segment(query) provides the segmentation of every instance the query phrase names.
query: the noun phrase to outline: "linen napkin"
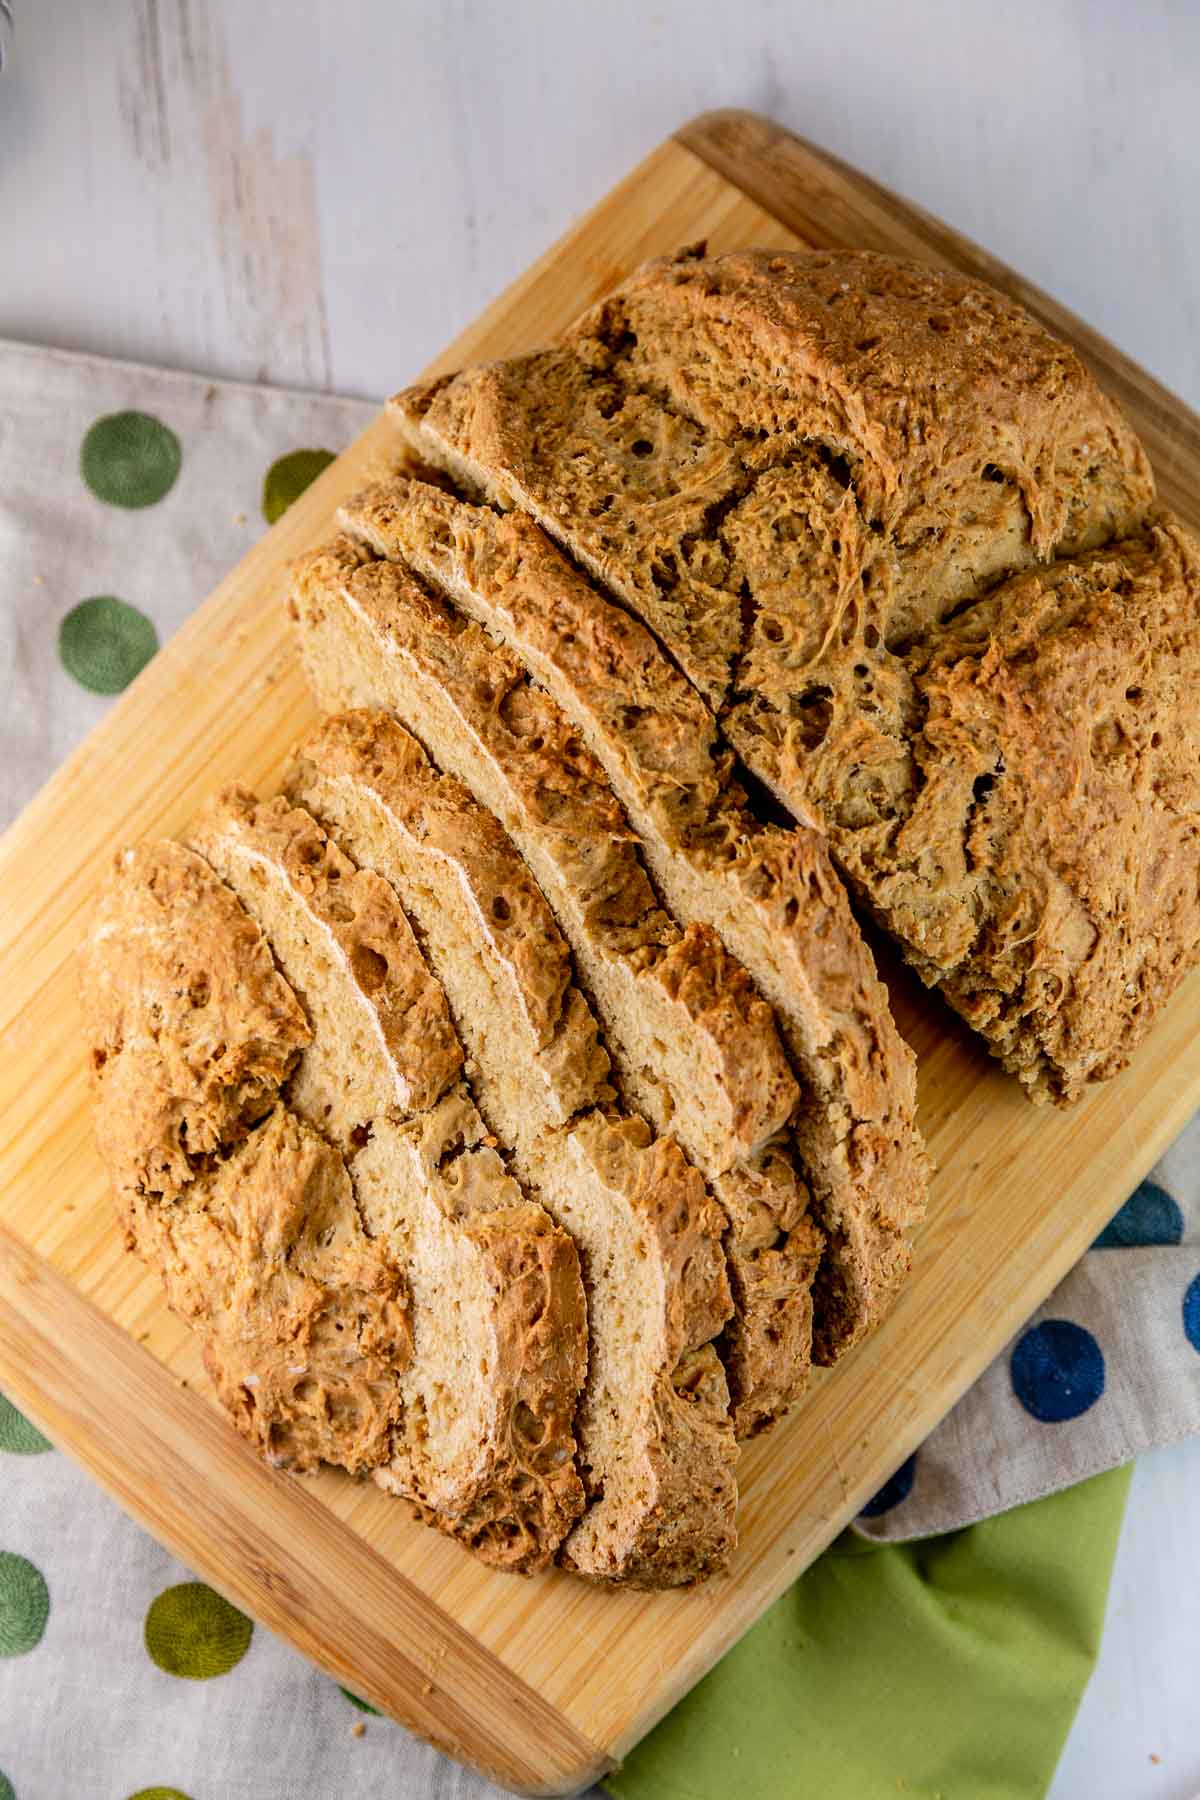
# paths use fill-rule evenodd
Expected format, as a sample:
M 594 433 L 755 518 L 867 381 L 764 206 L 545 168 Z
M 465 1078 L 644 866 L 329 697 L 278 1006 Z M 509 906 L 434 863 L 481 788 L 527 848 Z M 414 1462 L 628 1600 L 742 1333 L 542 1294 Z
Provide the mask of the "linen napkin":
M 173 1562 L 4 1403 L 0 1408 L 0 1800 L 56 1800 L 94 1794 L 109 1800 L 266 1800 L 487 1795 L 496 1791 L 367 1712 Z M 0 732 L 0 823 L 9 820 L 253 539 L 374 414 L 372 404 L 225 383 L 0 342 L 0 651 L 7 683 Z M 945 1689 L 937 1644 L 962 1605 L 970 1602 L 977 1685 L 1027 1709 L 1017 1662 L 1075 1645 L 1065 1677 L 1044 1690 L 1045 1727 L 1023 1736 L 1047 1780 L 1094 1653 L 1125 1485 L 1109 1479 L 970 1531 L 933 1549 L 877 1548 L 850 1536 L 802 1580 L 613 1781 L 622 1796 L 708 1793 L 710 1735 L 752 1759 L 773 1743 L 784 1758 L 748 1791 L 863 1800 L 878 1769 L 859 1697 L 896 1680 L 895 1632 L 924 1632 L 929 1654 L 900 1656 L 914 1719 Z M 1133 1248 L 1096 1250 L 868 1510 L 859 1530 L 873 1539 L 908 1539 L 982 1519 L 1200 1426 L 1200 1185 L 1185 1141 L 1127 1207 L 1109 1236 Z M 811 1786 L 791 1757 L 795 1733 L 808 1742 L 820 1719 L 828 1729 L 828 1766 Z M 978 1753 L 964 1673 L 960 1733 L 941 1750 L 943 1768 Z M 769 1667 L 780 1707 L 746 1709 L 740 1683 Z M 1040 1596 L 1051 1541 L 1071 1518 L 1049 1615 Z M 949 1794 L 1034 1793 L 1038 1787 L 948 1787 Z

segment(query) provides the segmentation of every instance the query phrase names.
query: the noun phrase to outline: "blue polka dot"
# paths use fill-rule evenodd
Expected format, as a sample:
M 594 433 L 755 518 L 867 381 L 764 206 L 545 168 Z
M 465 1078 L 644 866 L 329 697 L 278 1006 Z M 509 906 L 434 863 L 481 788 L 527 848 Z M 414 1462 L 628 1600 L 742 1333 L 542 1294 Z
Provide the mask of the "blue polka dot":
M 1194 1349 L 1200 1352 L 1200 1272 L 1193 1279 L 1185 1294 L 1183 1304 L 1183 1325 L 1186 1337 Z
M 1041 1422 L 1059 1422 L 1075 1418 L 1087 1411 L 1103 1393 L 1105 1382 L 1104 1358 L 1096 1339 L 1085 1329 L 1068 1320 L 1047 1320 L 1029 1330 L 1015 1345 L 1011 1359 L 1011 1376 L 1014 1393 L 1025 1410 Z
M 1172 1196 L 1156 1182 L 1147 1179 L 1141 1183 L 1094 1242 L 1094 1249 L 1176 1244 L 1182 1240 L 1183 1218 L 1180 1208 Z
M 890 1478 L 862 1508 L 860 1516 L 866 1518 L 875 1518 L 893 1509 L 908 1497 L 914 1485 L 916 1461 L 916 1452 L 900 1466 Z

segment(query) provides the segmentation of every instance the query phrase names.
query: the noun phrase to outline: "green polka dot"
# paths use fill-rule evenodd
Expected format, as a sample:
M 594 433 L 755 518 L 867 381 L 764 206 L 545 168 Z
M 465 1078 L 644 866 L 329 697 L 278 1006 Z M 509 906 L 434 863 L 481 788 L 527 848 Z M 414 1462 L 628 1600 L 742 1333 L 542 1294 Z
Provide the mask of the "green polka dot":
M 50 1608 L 49 1594 L 43 1575 L 30 1561 L 12 1552 L 0 1552 L 0 1658 L 26 1654 L 37 1646 L 43 1636 Z
M 147 1613 L 144 1631 L 145 1646 L 152 1660 L 167 1673 L 191 1679 L 207 1679 L 227 1673 L 241 1660 L 250 1644 L 253 1628 L 251 1620 L 202 1582 L 189 1582 L 168 1588 L 153 1601 Z
M 180 1790 L 174 1787 L 155 1786 L 139 1790 L 129 1797 L 129 1800 L 191 1800 Z M 0 1800 L 4 1800 L 4 1796 L 0 1792 Z
M 262 511 L 267 522 L 272 525 L 334 459 L 333 453 L 323 449 L 300 449 L 287 454 L 276 460 L 268 470 L 264 481 L 262 497 Z
M 91 492 L 104 503 L 127 508 L 142 508 L 160 501 L 175 483 L 181 466 L 180 444 L 175 434 L 158 420 L 142 412 L 130 411 L 104 416 L 95 422 L 84 437 L 80 453 L 81 473 Z
M 338 1689 L 351 1704 L 364 1713 L 376 1716 L 381 1716 L 376 1708 L 344 1687 Z
M 151 659 L 159 646 L 154 623 L 137 609 L 115 596 L 94 596 L 79 603 L 62 620 L 59 631 L 59 655 L 65 669 L 83 687 L 95 693 L 108 695 L 122 692 Z
M 40 1431 L 0 1393 L 0 1451 L 24 1455 L 32 1455 L 49 1451 L 53 1447 Z M 4 1799 L 0 1790 L 0 1800 Z
M 6 1775 L 0 1772 L 0 1800 L 16 1800 L 15 1790 L 11 1782 Z

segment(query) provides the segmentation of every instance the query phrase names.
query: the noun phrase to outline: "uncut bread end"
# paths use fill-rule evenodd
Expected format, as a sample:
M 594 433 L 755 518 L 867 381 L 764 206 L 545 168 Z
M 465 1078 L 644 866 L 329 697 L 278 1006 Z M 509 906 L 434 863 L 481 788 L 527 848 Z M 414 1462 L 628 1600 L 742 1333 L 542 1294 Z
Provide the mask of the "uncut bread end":
M 236 898 L 199 856 L 166 839 L 120 853 L 110 869 L 79 956 L 80 989 L 98 1143 L 109 1174 L 127 1245 L 160 1272 L 170 1305 L 198 1332 L 210 1375 L 237 1428 L 273 1463 L 304 1471 L 325 1460 L 361 1474 L 387 1459 L 401 1410 L 399 1379 L 412 1351 L 407 1289 L 400 1268 L 362 1231 L 343 1157 L 281 1104 L 281 1091 L 312 1036 L 303 1010 L 276 968 L 263 935 Z
M 546 349 L 409 390 L 393 402 L 418 454 L 501 503 L 528 511 L 653 631 L 715 710 L 736 693 L 762 694 L 785 715 L 810 692 L 830 651 L 852 663 L 881 642 L 894 647 L 1013 570 L 1103 542 L 1137 527 L 1154 493 L 1143 448 L 1072 352 L 1010 301 L 980 283 L 871 252 L 738 252 L 710 258 L 692 250 L 646 264 Z
M 1015 577 L 904 647 L 883 652 L 867 695 L 843 688 L 831 696 L 821 760 L 760 737 L 746 748 L 777 792 L 820 813 L 847 875 L 929 985 L 936 984 L 1034 1098 L 1064 1104 L 1121 1070 L 1200 951 L 1200 735 L 1195 698 L 1200 671 L 1200 546 L 1165 513 L 1139 535 Z

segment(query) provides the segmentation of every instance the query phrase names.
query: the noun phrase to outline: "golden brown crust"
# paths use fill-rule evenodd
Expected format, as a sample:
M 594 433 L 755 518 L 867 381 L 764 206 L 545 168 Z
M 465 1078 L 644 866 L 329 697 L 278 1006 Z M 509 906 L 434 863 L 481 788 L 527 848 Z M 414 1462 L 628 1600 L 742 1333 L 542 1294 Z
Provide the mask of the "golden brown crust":
M 897 656 L 896 699 L 876 699 L 867 729 L 838 705 L 831 711 L 828 758 L 782 769 L 781 786 L 805 790 L 822 812 L 843 865 L 928 982 L 936 982 L 1035 1098 L 1068 1101 L 1122 1067 L 1200 950 L 1196 865 L 1200 852 L 1200 759 L 1193 701 L 1200 664 L 1200 550 L 1175 522 L 1165 518 L 1145 535 L 1015 578 Z
M 1134 436 L 1074 355 L 1013 304 L 977 283 L 871 253 L 737 253 L 708 260 L 691 253 L 650 263 L 577 322 L 555 348 L 402 394 L 397 402 L 420 452 L 471 479 L 491 497 L 526 508 L 649 623 L 714 706 L 739 690 L 758 692 L 759 663 L 792 683 L 836 636 L 845 649 L 872 632 L 895 644 L 1014 568 L 1100 543 L 1137 525 L 1153 493 L 1147 462 Z
M 191 1181 L 171 1200 L 135 1195 L 128 1209 L 130 1246 L 160 1272 L 170 1306 L 201 1334 L 206 1368 L 235 1425 L 272 1464 L 301 1472 L 327 1461 L 360 1475 L 387 1461 L 403 1412 L 399 1379 L 411 1356 L 411 1321 L 403 1274 L 381 1247 L 365 1237 L 356 1213 L 351 1180 L 341 1156 L 304 1122 L 279 1107 L 223 1161 Z
M 819 833 L 762 827 L 752 818 L 711 712 L 640 622 L 609 601 L 568 563 L 530 519 L 471 505 L 404 475 L 366 491 L 343 508 L 343 522 L 381 554 L 408 558 L 424 576 L 440 581 L 467 613 L 514 650 L 572 720 L 604 767 L 639 837 L 657 884 L 679 916 L 704 919 L 737 952 L 740 979 L 748 967 L 771 1002 L 805 1084 L 798 1134 L 829 1240 L 829 1253 L 818 1279 L 817 1355 L 828 1362 L 882 1318 L 908 1266 L 907 1235 L 923 1211 L 927 1170 L 915 1119 L 915 1067 Z M 738 1355 L 744 1368 L 765 1362 L 767 1351 L 749 1346 Z M 803 1270 L 810 1247 L 796 1245 Z
M 80 982 L 99 1145 L 111 1179 L 128 1246 L 160 1270 L 170 1303 L 199 1331 L 209 1372 L 237 1427 L 273 1461 L 304 1470 L 324 1459 L 359 1472 L 387 1458 L 400 1411 L 398 1380 L 412 1352 L 406 1290 L 401 1272 L 362 1232 L 342 1157 L 280 1104 L 280 1091 L 312 1036 L 297 999 L 277 971 L 260 929 L 200 857 L 171 841 L 121 852 L 111 868 L 80 955 Z
M 109 868 L 80 956 L 80 990 L 89 1047 L 99 1144 L 122 1204 L 135 1192 L 174 1194 L 204 1159 L 226 1153 L 268 1112 L 312 1035 L 304 1011 L 276 968 L 259 928 L 199 856 L 168 839 L 119 852 Z
M 813 1358 L 814 1328 L 814 1291 L 827 1241 L 812 1215 L 812 1196 L 793 1143 L 786 1138 L 713 1180 L 713 1191 L 728 1220 L 726 1256 L 734 1310 L 719 1346 L 727 1374 L 735 1433 L 739 1441 L 760 1434 L 780 1419 L 807 1387 Z

